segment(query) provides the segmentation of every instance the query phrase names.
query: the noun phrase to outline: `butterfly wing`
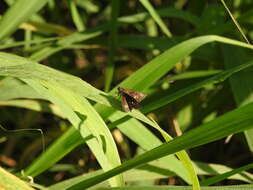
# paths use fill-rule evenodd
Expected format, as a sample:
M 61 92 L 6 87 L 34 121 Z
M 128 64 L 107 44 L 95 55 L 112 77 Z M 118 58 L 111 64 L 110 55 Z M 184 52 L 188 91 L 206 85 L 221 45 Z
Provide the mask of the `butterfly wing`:
M 134 98 L 137 102 L 141 102 L 147 95 L 145 93 L 132 90 L 128 89 L 125 89 L 124 87 L 124 93 L 125 93 Z
M 126 112 L 129 112 L 130 110 L 128 103 L 125 96 L 122 95 L 122 101 L 121 102 L 122 110 Z
M 122 110 L 126 112 L 128 112 L 132 110 L 133 108 L 138 109 L 142 108 L 140 107 L 142 106 L 138 103 L 141 101 L 146 97 L 146 94 L 128 89 L 122 88 L 123 87 L 118 87 L 118 95 L 122 96 L 122 100 L 121 102 L 122 106 Z
M 125 95 L 123 96 L 128 106 L 128 109 L 126 110 L 131 111 L 134 107 L 136 109 L 140 109 L 141 107 L 141 106 L 137 100 L 136 100 L 132 97 L 127 94 L 123 94 Z

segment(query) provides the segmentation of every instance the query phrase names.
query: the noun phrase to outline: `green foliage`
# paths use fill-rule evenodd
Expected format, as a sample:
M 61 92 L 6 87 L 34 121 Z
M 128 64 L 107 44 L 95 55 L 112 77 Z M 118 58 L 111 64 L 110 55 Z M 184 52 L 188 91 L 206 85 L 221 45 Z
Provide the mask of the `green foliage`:
M 253 46 L 248 42 L 252 40 L 251 20 L 253 3 L 249 1 L 214 2 L 158 1 L 121 1 L 113 0 L 109 2 L 85 0 L 68 1 L 64 2 L 18 0 L 14 2 L 6 0 L 1 10 L 0 29 L 0 82 L 1 128 L 1 141 L 2 150 L 0 160 L 4 164 L 0 171 L 0 184 L 4 187 L 34 189 L 30 186 L 42 189 L 130 189 L 192 189 L 196 190 L 233 189 L 252 189 L 252 185 L 226 186 L 228 184 L 252 183 L 252 174 L 245 171 L 252 168 L 251 160 L 240 160 L 237 155 L 251 156 L 253 144 L 252 126 L 253 120 L 252 85 L 252 68 L 253 62 L 251 53 Z M 142 106 L 140 110 L 135 109 L 130 112 L 122 112 L 121 100 L 117 93 L 118 86 L 146 93 L 148 97 L 141 102 Z M 33 128 L 43 129 L 47 148 L 42 152 L 41 137 L 32 133 Z M 234 135 L 228 144 L 224 144 L 222 138 Z M 36 181 L 26 185 L 23 181 L 32 178 Z M 30 130 L 30 134 L 21 132 Z M 220 185 L 215 188 L 208 185 Z

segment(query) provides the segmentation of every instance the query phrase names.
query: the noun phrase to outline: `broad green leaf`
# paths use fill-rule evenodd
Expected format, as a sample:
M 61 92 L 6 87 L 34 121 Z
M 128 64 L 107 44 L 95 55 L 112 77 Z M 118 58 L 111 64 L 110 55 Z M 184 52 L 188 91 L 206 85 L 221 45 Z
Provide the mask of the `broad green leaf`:
M 3 78 L 0 82 L 0 92 L 1 90 L 0 96 L 0 101 L 7 100 L 18 98 L 33 98 L 42 99 L 43 97 L 38 94 L 35 90 L 23 82 L 17 79 L 13 78 L 5 77 L 7 78 Z
M 88 101 L 80 95 L 79 95 L 74 92 L 65 89 L 60 85 L 56 83 L 47 82 L 43 82 L 43 86 L 44 85 L 61 99 L 68 105 L 73 109 L 80 118 L 85 118 L 79 124 L 74 126 L 79 128 L 82 137 L 86 137 L 91 135 L 94 136 L 94 141 L 98 141 L 96 143 L 91 140 L 87 141 L 87 143 L 92 151 L 95 155 L 103 169 L 106 171 L 115 167 L 121 164 L 120 157 L 119 157 L 116 145 L 110 132 L 103 120 Z M 112 179 L 111 186 L 123 186 L 124 184 L 123 179 L 121 175 L 114 179 Z M 86 128 L 85 130 L 81 128 Z M 86 129 L 88 128 L 89 132 Z
M 31 66 L 34 64 L 32 63 L 28 63 L 31 62 L 25 59 L 14 56 L 11 55 L 9 58 L 7 54 L 2 54 L 2 58 L 0 63 L 4 65 L 13 64 L 24 64 L 28 67 L 27 68 L 21 67 L 21 75 L 19 75 L 19 77 L 32 78 L 34 77 L 39 79 L 48 80 L 56 80 L 61 79 L 63 85 L 69 84 L 72 86 L 73 84 L 77 84 L 81 81 L 77 80 L 76 82 L 74 78 L 74 81 L 64 81 L 64 78 L 67 78 L 62 75 L 63 73 L 58 72 L 54 72 L 50 74 L 51 70 L 51 69 L 48 68 L 45 70 L 42 69 L 40 72 L 36 69 L 37 67 L 41 69 L 41 65 L 35 64 L 33 65 L 37 65 L 35 67 Z M 48 166 L 49 163 L 43 163 L 43 161 L 37 161 L 41 163 L 42 164 L 35 164 L 35 166 L 30 166 L 33 168 L 39 167 L 36 169 L 38 170 L 34 169 L 36 173 L 32 172 L 31 173 L 29 168 L 29 175 L 36 175 Z M 142 128 L 139 128 L 142 133 L 145 137 L 149 137 L 154 138 L 156 137 L 142 126 Z M 147 141 L 144 138 L 143 141 L 150 142 L 145 146 L 141 146 L 145 148 L 150 147 L 149 149 L 155 146 L 160 144 L 158 139 L 157 140 L 150 144 L 151 140 Z M 93 88 L 87 88 L 86 90 L 82 92 L 82 96 L 84 94 L 90 93 L 93 96 L 92 94 L 97 94 L 97 89 Z M 54 156 L 54 159 L 51 158 L 50 160 L 55 161 L 59 160 L 63 155 L 63 152 L 61 147 L 59 147 L 59 149 L 56 148 L 52 150 L 55 152 L 55 150 L 61 150 L 61 153 L 57 155 L 59 156 Z M 176 173 L 176 167 L 178 171 L 183 171 L 183 168 L 179 167 L 180 165 L 177 163 L 175 157 L 173 163 L 174 170 Z M 172 163 L 173 158 L 169 159 L 165 159 L 164 162 L 168 163 Z M 107 95 L 104 93 L 99 91 L 100 95 L 104 99 Z M 66 153 L 67 155 L 69 149 L 74 147 L 72 145 L 70 148 L 66 147 L 65 155 Z M 82 89 L 84 87 L 78 87 L 75 91 L 78 89 Z M 44 156 L 50 155 L 51 151 L 49 151 L 50 152 Z M 100 98 L 95 98 L 94 100 L 96 101 Z M 43 93 L 41 93 L 43 98 L 47 98 L 43 96 Z M 60 145 L 57 142 L 55 146 Z M 17 74 L 17 70 L 13 72 Z M 183 177 L 183 173 L 179 175 Z M 70 137 L 73 134 L 69 133 Z M 41 160 L 48 160 L 45 158 Z M 39 168 L 40 165 L 43 168 Z M 29 71 L 29 66 L 31 70 Z M 64 141 L 64 137 L 63 140 L 61 141 Z
M 43 81 L 42 80 L 37 82 L 33 80 L 29 79 L 23 79 L 40 93 L 47 97 L 51 101 L 55 104 L 59 106 L 61 110 L 76 129 L 80 131 L 81 136 L 85 139 L 90 139 L 86 142 L 89 146 L 89 147 L 95 155 L 102 168 L 106 171 L 120 164 L 120 160 L 118 155 L 117 150 L 110 132 L 107 128 L 103 121 L 87 100 L 83 98 L 79 95 L 71 91 L 66 89 L 60 85 L 55 82 Z M 123 186 L 123 180 L 121 175 L 109 180 L 112 186 Z M 46 88 L 39 85 L 39 83 L 44 85 Z
M 92 135 L 95 137 L 86 142 L 95 155 L 102 168 L 106 171 L 120 164 L 120 160 L 118 154 L 116 146 L 110 132 L 104 122 L 87 100 L 82 97 L 83 95 L 77 94 L 73 88 L 69 90 L 66 84 L 70 83 L 72 86 L 76 79 L 77 84 L 80 82 L 94 90 L 98 90 L 85 83 L 84 83 L 79 79 L 51 69 L 47 67 L 37 64 L 17 56 L 11 56 L 7 54 L 2 54 L 3 56 L 0 65 L 5 64 L 11 65 L 16 64 L 16 66 L 9 66 L 12 67 L 21 66 L 21 70 L 14 69 L 14 73 L 18 74 L 20 78 L 33 88 L 43 97 L 49 100 L 60 107 L 61 110 L 64 115 L 80 132 L 83 138 Z M 121 186 L 123 182 L 121 175 L 111 180 L 110 181 L 112 186 Z M 106 94 L 101 92 L 99 97 L 103 97 L 106 101 Z M 86 88 L 86 94 L 92 94 L 93 92 Z M 27 67 L 33 70 L 28 71 L 22 65 L 29 66 Z M 5 56 L 9 57 L 11 59 L 4 59 Z M 101 94 L 105 94 L 104 98 Z M 56 81 L 61 81 L 60 83 Z
M 160 82 L 158 83 L 160 84 L 164 82 L 169 82 L 171 81 L 182 80 L 196 78 L 202 77 L 206 77 L 212 75 L 218 74 L 218 73 L 222 71 L 220 70 L 207 70 L 209 71 L 201 70 L 203 71 L 198 70 L 200 71 L 189 71 L 168 77 Z
M 1 167 L 0 168 L 0 183 L 1 189 L 15 190 L 19 189 L 26 190 L 34 190 L 34 188 L 30 187 L 28 184 L 17 177 L 8 172 Z
M 66 118 L 64 116 L 57 106 L 53 104 L 49 104 L 44 102 L 41 102 L 37 100 L 32 100 L 24 99 L 26 100 L 20 99 L 22 100 L 14 100 L 0 101 L 0 106 L 10 106 L 24 108 L 29 109 L 34 111 L 45 112 L 51 113 L 58 116 L 62 118 Z M 24 98 L 24 97 L 23 95 L 15 98 Z M 30 97 L 26 97 L 25 98 L 29 98 Z

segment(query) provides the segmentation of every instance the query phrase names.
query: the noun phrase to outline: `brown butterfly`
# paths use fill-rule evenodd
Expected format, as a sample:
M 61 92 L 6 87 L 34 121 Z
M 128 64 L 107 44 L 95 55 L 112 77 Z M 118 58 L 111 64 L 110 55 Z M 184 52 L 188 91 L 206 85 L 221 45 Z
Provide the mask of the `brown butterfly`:
M 138 109 L 142 108 L 141 107 L 141 105 L 139 104 L 146 96 L 147 95 L 142 92 L 139 92 L 132 90 L 120 87 L 118 87 L 118 94 L 123 97 L 121 102 L 123 111 L 128 112 L 132 110 L 133 108 Z

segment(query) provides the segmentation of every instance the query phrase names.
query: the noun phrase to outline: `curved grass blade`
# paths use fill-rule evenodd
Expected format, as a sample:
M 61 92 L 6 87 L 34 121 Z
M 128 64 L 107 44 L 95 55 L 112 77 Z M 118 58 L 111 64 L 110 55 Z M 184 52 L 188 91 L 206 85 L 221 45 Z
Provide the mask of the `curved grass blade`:
M 82 188 L 86 188 L 90 187 L 95 184 L 99 183 L 113 176 L 143 164 L 162 157 L 179 151 L 185 149 L 187 149 L 202 145 L 222 138 L 233 133 L 238 133 L 248 129 L 253 121 L 253 103 L 237 109 L 225 114 L 214 120 L 192 130 L 178 137 L 173 140 L 147 152 L 132 159 L 124 163 L 120 166 L 100 175 L 97 176 L 84 181 L 67 189 L 70 190 L 74 190 Z
M 217 42 L 229 44 L 247 48 L 253 49 L 253 46 L 248 44 L 227 38 L 222 37 L 213 35 L 209 35 L 207 36 L 203 36 L 190 39 L 183 42 L 169 49 L 160 55 L 155 58 L 147 64 L 140 68 L 140 69 L 118 85 L 119 86 L 128 88 L 136 90 L 142 91 L 153 85 L 159 78 L 166 74 L 169 70 L 173 68 L 174 65 L 182 60 L 191 53 L 198 48 L 203 45 L 212 42 Z M 114 94 L 116 91 L 116 86 L 113 90 Z
M 253 61 L 249 61 L 251 62 L 245 63 L 243 64 L 224 71 L 217 74 L 216 75 L 205 80 L 177 91 L 177 92 L 170 94 L 167 95 L 160 98 L 156 101 L 151 102 L 146 104 L 143 108 L 142 111 L 145 113 L 149 112 L 156 109 L 168 104 L 169 103 L 174 101 L 179 98 L 197 90 L 207 85 L 221 82 L 225 80 L 235 73 L 236 73 L 243 70 L 248 68 L 249 67 L 253 66 Z
M 95 155 L 103 169 L 106 171 L 120 164 L 120 161 L 116 146 L 110 132 L 105 124 L 98 114 L 86 99 L 81 95 L 74 92 L 76 91 L 65 86 L 68 83 L 75 83 L 75 78 L 77 83 L 81 81 L 80 79 L 51 69 L 35 63 L 17 56 L 13 56 L 9 54 L 0 54 L 0 59 L 2 58 L 1 64 L 17 65 L 12 67 L 21 66 L 21 70 L 14 69 L 14 73 L 19 74 L 19 78 L 35 89 L 41 96 L 59 106 L 64 115 L 80 132 L 83 138 L 91 135 L 95 138 L 91 138 L 87 143 Z M 121 174 L 110 181 L 112 186 L 123 186 L 123 180 Z M 25 71 L 27 66 L 35 70 Z M 30 77 L 32 73 L 38 76 L 36 77 Z M 53 73 L 57 75 L 56 79 L 53 77 Z M 104 98 L 101 94 L 106 94 L 100 91 L 100 96 Z M 95 92 L 86 91 L 86 92 L 91 94 Z M 94 91 L 98 89 L 92 87 Z M 3 72 L 8 71 L 4 68 Z M 86 82 L 87 87 L 90 86 Z M 4 59 L 8 57 L 10 59 Z M 48 79 L 52 77 L 52 80 Z M 62 81 L 59 83 L 56 81 Z
M 26 75 L 33 75 L 33 76 L 37 75 L 40 77 L 35 77 L 41 80 L 41 79 L 49 81 L 50 81 L 50 83 L 53 83 L 53 79 L 52 77 L 50 78 L 49 74 L 51 72 L 49 69 L 45 70 L 46 69 L 42 69 L 41 65 L 31 63 L 29 64 L 22 64 L 20 68 L 22 68 L 20 78 L 29 78 L 30 77 Z M 128 114 L 132 115 L 136 116 L 135 117 L 148 124 L 155 127 L 156 125 L 139 112 L 135 111 L 132 112 Z M 11 67 L 6 67 L 3 69 L 5 72 L 12 71 L 17 74 L 17 69 L 16 71 L 17 66 L 9 66 Z M 63 85 L 63 80 L 65 85 L 65 86 L 69 86 L 66 84 L 71 83 L 73 82 L 69 81 L 64 81 L 64 78 L 56 78 L 59 77 L 55 75 L 55 80 L 60 81 Z M 42 71 L 41 72 L 36 74 L 36 70 L 38 69 Z M 179 156 L 182 158 L 187 158 L 185 155 L 183 156 Z M 50 87 L 49 82 L 46 86 L 48 88 Z M 32 65 L 33 71 L 29 71 Z M 99 135 L 101 134 L 94 135 L 98 137 L 101 136 Z M 70 104 L 72 103 L 73 105 L 74 100 L 72 100 Z M 67 94 L 67 92 L 63 92 L 62 94 Z M 73 94 L 73 96 L 69 96 L 69 99 L 74 96 Z M 54 84 L 54 88 L 56 88 L 56 84 Z M 104 165 L 104 163 L 101 163 L 101 165 Z M 93 134 L 96 132 L 94 131 L 92 134 Z M 190 165 L 189 163 L 185 165 Z M 46 70 L 47 71 L 49 72 L 47 74 Z M 58 90 L 59 91 L 60 91 L 59 87 Z M 197 184 L 196 182 L 193 184 Z M 75 125 L 74 123 L 71 124 Z M 108 157 L 110 155 L 109 153 Z M 67 79 L 66 76 L 65 78 Z M 65 97 L 60 97 L 63 98 Z M 13 69 L 14 67 L 14 71 Z M 22 74 L 22 77 L 21 76 Z
M 213 176 L 224 173 L 228 172 L 232 170 L 233 169 L 224 165 L 218 164 L 207 163 L 199 162 L 194 162 L 196 170 L 197 170 L 198 175 L 213 175 Z M 227 179 L 239 180 L 244 182 L 249 183 L 251 184 L 253 181 L 253 174 L 245 171 L 234 175 L 232 175 Z
M 249 163 L 251 164 L 248 164 L 239 168 L 235 169 L 234 169 L 231 171 L 215 176 L 202 181 L 201 180 L 201 185 L 206 186 L 208 186 L 216 183 L 226 179 L 231 176 L 236 175 L 234 174 L 239 174 L 244 171 L 247 170 L 252 169 L 253 167 L 253 163 Z
M 117 150 L 110 132 L 105 125 L 103 121 L 87 100 L 78 95 L 71 91 L 64 88 L 60 85 L 55 82 L 49 81 L 44 81 L 24 79 L 27 83 L 33 87 L 41 94 L 42 94 L 55 104 L 59 106 L 61 110 L 72 124 L 75 128 L 79 130 L 81 135 L 85 139 L 90 139 L 86 143 L 95 155 L 102 168 L 106 171 L 120 164 L 119 156 L 118 155 Z M 119 175 L 109 181 L 112 186 L 123 186 L 123 179 L 121 175 Z M 46 87 L 45 88 L 39 85 L 39 83 Z
M 186 151 L 183 150 L 175 153 L 178 157 L 186 169 L 187 169 L 190 180 L 191 178 L 192 186 L 193 190 L 200 190 L 200 186 L 196 172 L 190 158 L 186 152 Z M 155 128 L 156 129 L 159 131 L 165 140 L 167 142 L 168 142 L 174 139 L 173 138 L 157 124 Z M 154 120 L 153 122 L 156 124 L 156 123 Z

